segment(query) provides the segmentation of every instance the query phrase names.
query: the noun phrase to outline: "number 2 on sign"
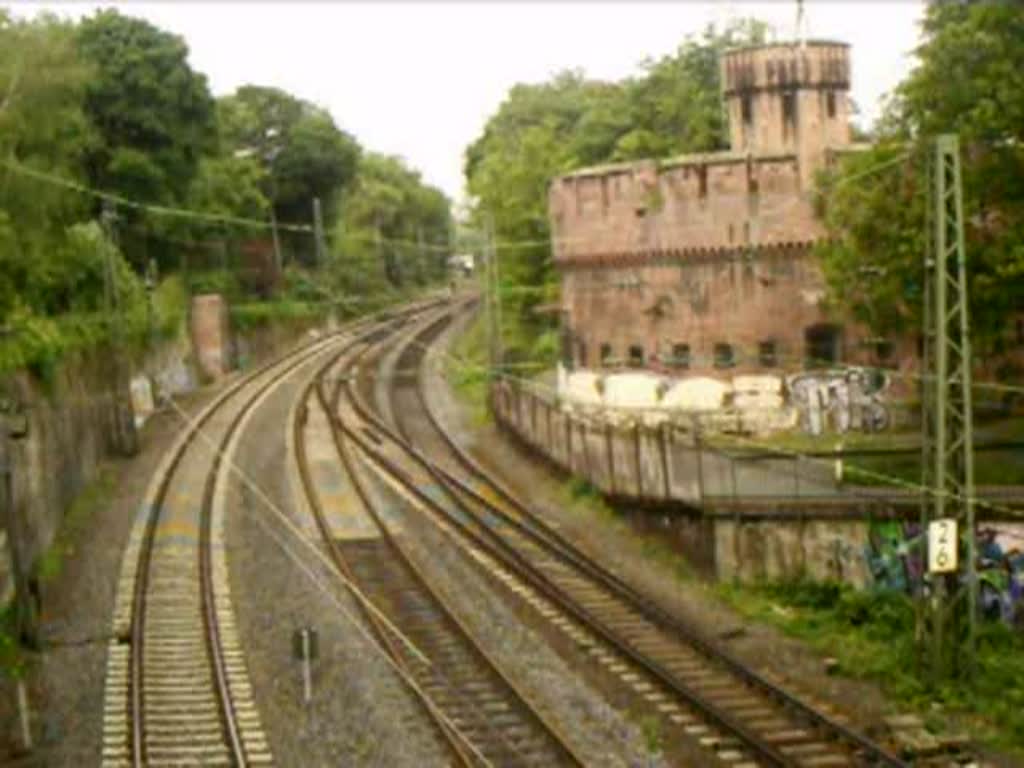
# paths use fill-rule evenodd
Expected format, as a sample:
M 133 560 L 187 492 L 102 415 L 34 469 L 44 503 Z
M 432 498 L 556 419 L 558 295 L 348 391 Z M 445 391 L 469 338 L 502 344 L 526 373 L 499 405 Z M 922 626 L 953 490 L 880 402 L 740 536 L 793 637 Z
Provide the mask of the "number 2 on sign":
M 956 571 L 958 566 L 957 529 L 957 520 L 952 518 L 934 520 L 929 524 L 928 535 L 928 549 L 929 573 L 946 573 Z

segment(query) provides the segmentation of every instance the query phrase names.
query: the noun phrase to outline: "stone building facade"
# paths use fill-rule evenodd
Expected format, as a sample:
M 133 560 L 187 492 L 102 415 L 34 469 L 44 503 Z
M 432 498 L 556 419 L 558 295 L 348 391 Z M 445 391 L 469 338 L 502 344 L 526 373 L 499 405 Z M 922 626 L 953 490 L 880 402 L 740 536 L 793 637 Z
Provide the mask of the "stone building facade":
M 835 322 L 822 307 L 826 284 L 812 246 L 825 234 L 813 211 L 813 176 L 843 152 L 853 151 L 849 125 L 849 46 L 839 42 L 809 41 L 802 44 L 773 44 L 726 51 L 721 62 L 724 105 L 730 121 L 730 150 L 584 169 L 555 179 L 548 190 L 555 259 L 562 276 L 562 309 L 568 360 L 576 367 L 597 369 L 624 366 L 719 377 L 802 368 L 808 360 L 825 366 L 830 361 L 875 362 L 877 349 L 865 347 L 865 333 Z

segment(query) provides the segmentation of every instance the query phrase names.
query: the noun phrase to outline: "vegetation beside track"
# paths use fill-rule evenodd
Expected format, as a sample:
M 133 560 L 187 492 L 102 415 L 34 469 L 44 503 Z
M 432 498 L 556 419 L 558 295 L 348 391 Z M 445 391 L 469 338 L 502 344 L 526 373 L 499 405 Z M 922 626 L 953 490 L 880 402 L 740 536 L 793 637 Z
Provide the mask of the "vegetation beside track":
M 888 591 L 858 591 L 846 585 L 802 581 L 751 586 L 717 584 L 713 593 L 748 619 L 768 623 L 837 660 L 840 674 L 877 682 L 895 705 L 920 712 L 926 725 L 936 730 L 948 730 L 950 720 L 976 740 L 990 747 L 1011 751 L 1016 757 L 1024 757 L 1024 690 L 1017 681 L 1024 679 L 1024 639 L 1000 622 L 981 623 L 977 671 L 970 684 L 952 683 L 930 692 L 915 671 L 913 603 L 904 595 Z
M 488 423 L 491 417 L 487 408 L 488 389 L 490 380 L 487 368 L 487 338 L 486 327 L 482 313 L 478 313 L 450 348 L 444 363 L 445 376 L 470 413 L 475 427 Z

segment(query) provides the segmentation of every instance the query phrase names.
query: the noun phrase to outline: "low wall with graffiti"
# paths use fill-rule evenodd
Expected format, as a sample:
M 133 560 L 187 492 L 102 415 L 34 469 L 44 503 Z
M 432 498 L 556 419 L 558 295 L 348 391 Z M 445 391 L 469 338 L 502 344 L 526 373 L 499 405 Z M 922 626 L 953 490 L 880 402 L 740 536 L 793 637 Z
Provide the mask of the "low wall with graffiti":
M 497 423 L 524 446 L 568 474 L 585 479 L 643 525 L 660 530 L 709 577 L 746 582 L 807 578 L 843 582 L 862 588 L 893 589 L 912 594 L 922 585 L 923 543 L 915 523 L 920 499 L 913 494 L 841 484 L 827 461 L 767 453 L 731 452 L 709 446 L 688 420 L 651 423 L 638 412 L 630 419 L 621 410 L 602 420 L 597 409 L 585 411 L 550 398 L 516 380 L 502 378 L 491 387 L 491 404 Z M 986 521 L 978 530 L 981 607 L 987 616 L 1008 621 L 1020 620 L 1024 579 L 1024 523 Z M 817 378 L 794 387 L 808 402 L 807 419 L 826 419 L 822 389 L 836 385 Z M 860 419 L 883 419 L 863 401 Z M 857 428 L 852 409 L 846 409 L 847 428 Z M 853 390 L 852 400 L 870 396 L 871 389 Z M 622 392 L 611 394 L 621 402 Z
M 608 373 L 586 370 L 568 371 L 558 368 L 557 395 L 567 407 L 585 411 L 600 408 L 614 418 L 639 418 L 645 423 L 653 426 L 686 414 L 700 414 L 708 425 L 720 424 L 725 428 L 756 433 L 765 433 L 798 427 L 810 434 L 841 433 L 852 431 L 877 432 L 913 420 L 912 408 L 894 397 L 890 375 L 882 369 L 846 367 L 840 369 L 813 370 L 790 375 L 739 375 L 727 380 L 702 376 L 671 377 L 645 371 Z
M 986 618 L 1021 625 L 1024 621 L 1024 524 L 1018 523 L 980 524 L 977 530 L 977 562 L 979 589 L 979 609 Z M 863 554 L 868 567 L 869 584 L 876 588 L 902 591 L 910 595 L 917 594 L 925 582 L 925 551 L 924 536 L 918 523 L 892 520 L 872 522 L 869 527 Z

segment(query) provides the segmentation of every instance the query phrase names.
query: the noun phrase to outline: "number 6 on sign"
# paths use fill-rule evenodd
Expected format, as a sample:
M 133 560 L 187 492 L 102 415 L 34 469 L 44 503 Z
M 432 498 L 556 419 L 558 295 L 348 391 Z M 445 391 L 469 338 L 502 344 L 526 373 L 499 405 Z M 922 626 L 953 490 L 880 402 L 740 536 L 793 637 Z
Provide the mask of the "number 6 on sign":
M 945 518 L 930 522 L 928 530 L 928 569 L 930 573 L 944 573 L 955 572 L 958 567 L 958 547 L 957 520 L 953 518 Z

